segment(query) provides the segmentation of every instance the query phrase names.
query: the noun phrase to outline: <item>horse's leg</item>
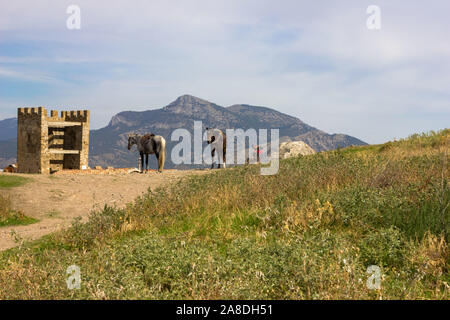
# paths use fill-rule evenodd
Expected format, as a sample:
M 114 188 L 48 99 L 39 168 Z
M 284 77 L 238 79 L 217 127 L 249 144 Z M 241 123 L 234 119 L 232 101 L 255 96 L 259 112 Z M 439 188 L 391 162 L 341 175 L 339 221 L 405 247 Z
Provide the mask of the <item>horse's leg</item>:
M 221 167 L 221 154 L 220 149 L 217 153 L 217 168 L 220 169 Z
M 211 149 L 211 159 L 212 157 L 211 162 L 212 160 L 211 169 L 215 168 L 214 167 L 214 161 L 215 149 Z
M 220 167 L 226 168 L 225 161 L 225 151 L 223 150 L 220 151 L 222 152 L 218 152 L 218 168 L 222 168 Z
M 141 164 L 141 168 L 140 173 L 143 173 L 144 167 L 144 153 L 142 152 L 140 152 Z
M 161 172 L 160 167 L 159 156 L 160 156 L 158 152 L 155 152 L 155 154 L 158 164 L 158 172 Z
M 222 157 L 223 161 L 223 167 L 225 170 L 226 166 L 226 152 L 224 149 L 223 154 L 223 159 Z
M 146 154 L 146 172 L 148 172 L 148 164 L 149 154 Z
M 218 152 L 218 168 L 226 167 L 225 166 L 224 157 L 223 150 L 220 151 L 222 152 Z

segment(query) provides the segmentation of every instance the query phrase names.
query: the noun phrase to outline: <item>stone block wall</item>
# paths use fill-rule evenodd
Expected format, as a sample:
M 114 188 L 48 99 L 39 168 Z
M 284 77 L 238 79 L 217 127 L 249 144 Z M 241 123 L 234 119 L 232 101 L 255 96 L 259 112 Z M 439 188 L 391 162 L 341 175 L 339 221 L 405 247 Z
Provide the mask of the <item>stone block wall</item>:
M 78 111 L 62 111 L 59 117 L 57 111 L 52 110 L 49 117 L 45 108 L 41 107 L 37 108 L 19 108 L 18 113 L 17 158 L 18 171 L 22 173 L 48 173 L 59 170 L 66 169 L 86 169 L 88 166 L 89 138 L 89 128 L 90 114 L 88 110 Z

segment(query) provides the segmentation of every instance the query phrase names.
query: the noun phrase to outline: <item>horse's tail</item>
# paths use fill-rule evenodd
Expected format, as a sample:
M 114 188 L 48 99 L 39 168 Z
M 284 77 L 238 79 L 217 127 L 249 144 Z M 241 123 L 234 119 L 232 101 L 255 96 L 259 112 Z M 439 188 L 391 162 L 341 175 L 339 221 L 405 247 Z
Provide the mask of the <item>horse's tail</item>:
M 164 138 L 162 136 L 161 138 L 161 143 L 160 147 L 161 147 L 158 160 L 159 162 L 159 171 L 163 171 L 165 160 L 166 142 Z

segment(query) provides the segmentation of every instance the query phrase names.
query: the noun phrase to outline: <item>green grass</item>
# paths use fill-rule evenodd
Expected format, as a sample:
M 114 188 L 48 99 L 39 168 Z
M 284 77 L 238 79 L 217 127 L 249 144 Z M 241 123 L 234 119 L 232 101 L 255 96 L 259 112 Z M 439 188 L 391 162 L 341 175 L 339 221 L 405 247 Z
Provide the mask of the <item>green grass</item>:
M 25 216 L 23 213 L 15 211 L 11 209 L 11 202 L 9 198 L 4 196 L 0 195 L 0 227 L 8 226 L 21 225 L 28 225 L 39 221 L 30 217 Z
M 9 218 L 1 219 L 0 222 L 0 227 L 9 226 L 23 225 L 27 225 L 35 223 L 39 221 L 39 220 L 29 217 L 23 215 L 18 213 L 14 214 L 11 214 Z
M 0 227 L 8 226 L 23 225 L 28 225 L 36 222 L 39 220 L 29 217 L 25 216 L 23 213 L 15 211 L 11 209 L 11 203 L 9 198 L 2 195 L 0 195 Z M 0 175 L 0 189 L 12 188 L 24 185 L 31 179 L 18 176 Z
M 0 188 L 9 188 L 21 186 L 30 181 L 30 180 L 31 179 L 18 176 L 2 175 L 0 175 Z
M 260 176 L 260 166 L 254 165 L 216 171 L 210 174 L 190 177 L 170 187 L 148 192 L 124 209 L 108 207 L 91 214 L 88 222 L 83 224 L 77 219 L 69 230 L 49 235 L 42 239 L 7 251 L 0 255 L 0 299 L 359 299 L 449 299 L 450 251 L 448 247 L 450 224 L 448 208 L 450 199 L 448 163 L 449 129 L 436 133 L 432 132 L 381 145 L 350 148 L 308 156 L 281 160 L 279 174 L 272 176 Z M 80 290 L 68 290 L 65 284 L 67 267 L 74 264 L 80 267 L 82 282 Z M 367 289 L 367 269 L 371 265 L 380 266 L 382 274 L 381 290 Z

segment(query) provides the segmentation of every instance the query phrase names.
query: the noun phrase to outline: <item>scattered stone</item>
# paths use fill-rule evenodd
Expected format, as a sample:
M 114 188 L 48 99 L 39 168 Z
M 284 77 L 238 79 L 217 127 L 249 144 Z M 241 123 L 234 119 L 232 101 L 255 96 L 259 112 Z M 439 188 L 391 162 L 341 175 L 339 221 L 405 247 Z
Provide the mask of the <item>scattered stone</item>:
M 140 173 L 139 169 L 135 168 L 128 170 L 128 172 L 129 174 L 134 173 Z
M 316 153 L 311 147 L 304 142 L 302 141 L 293 141 L 289 142 L 284 142 L 280 144 L 279 153 L 281 159 L 284 159 L 300 155 L 310 155 Z

